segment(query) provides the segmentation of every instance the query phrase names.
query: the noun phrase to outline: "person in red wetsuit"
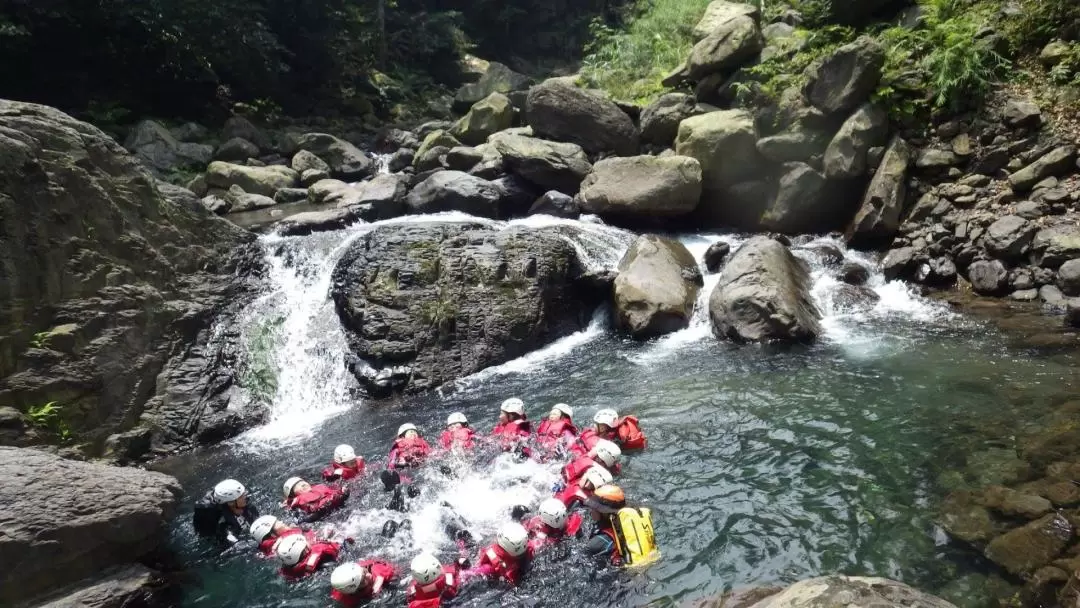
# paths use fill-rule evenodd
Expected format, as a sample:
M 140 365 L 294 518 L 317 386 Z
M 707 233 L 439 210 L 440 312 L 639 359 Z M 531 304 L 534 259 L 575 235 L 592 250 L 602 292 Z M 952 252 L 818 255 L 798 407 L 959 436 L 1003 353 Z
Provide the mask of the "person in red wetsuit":
M 387 466 L 391 469 L 414 468 L 422 466 L 430 454 L 432 448 L 421 436 L 419 431 L 415 425 L 410 423 L 405 423 L 398 428 L 397 437 L 394 442 L 388 457 Z
M 562 472 L 566 484 L 572 484 L 578 481 L 584 473 L 594 466 L 602 466 L 614 475 L 618 474 L 621 470 L 619 462 L 621 458 L 621 449 L 613 442 L 603 439 L 599 439 L 587 455 L 579 456 L 565 466 Z
M 396 582 L 398 574 L 396 568 L 386 561 L 370 559 L 346 563 L 335 568 L 331 575 L 332 599 L 345 606 L 351 608 L 362 604 L 374 598 Z
M 610 484 L 613 480 L 611 473 L 599 465 L 595 465 L 584 473 L 577 482 L 566 484 L 556 488 L 555 498 L 561 502 L 569 509 L 587 500 L 598 487 L 606 484 Z
M 299 527 L 291 527 L 273 516 L 261 516 L 251 525 L 250 532 L 252 537 L 259 545 L 260 551 L 266 556 L 273 556 L 275 543 L 282 537 L 294 534 L 303 534 L 310 544 L 315 542 L 315 537 L 313 532 L 303 530 Z
M 525 441 L 531 437 L 531 424 L 525 414 L 523 400 L 516 398 L 510 398 L 501 403 L 499 421 L 493 429 L 492 436 L 500 447 L 505 451 L 511 451 L 522 448 Z
M 408 604 L 408 608 L 439 608 L 444 599 L 448 600 L 456 596 L 460 587 L 459 564 L 443 566 L 435 556 L 428 553 L 422 553 L 413 559 L 410 565 L 412 580 L 407 588 L 406 597 Z
M 280 573 L 288 579 L 293 580 L 305 577 L 314 573 L 321 567 L 326 564 L 337 560 L 340 552 L 340 544 L 328 541 L 317 541 L 310 544 L 303 534 L 293 534 L 279 538 L 273 551 L 281 565 Z
M 469 425 L 467 418 L 462 412 L 454 412 L 447 417 L 447 427 L 442 433 L 439 440 L 440 445 L 443 449 L 455 452 L 471 451 L 474 447 L 475 441 L 475 432 Z
M 343 505 L 348 495 L 348 487 L 333 487 L 321 484 L 313 486 L 299 477 L 292 477 L 286 481 L 283 487 L 285 496 L 285 506 L 297 513 L 300 520 L 304 522 L 315 521 Z
M 546 546 L 553 544 L 566 537 L 580 534 L 583 521 L 580 514 L 569 514 L 565 505 L 559 500 L 555 498 L 550 498 L 543 501 L 538 508 L 538 515 L 527 521 L 525 525 L 530 537 L 529 543 L 530 553 L 535 554 Z
M 537 431 L 537 440 L 542 447 L 549 452 L 558 454 L 562 453 L 576 441 L 578 434 L 578 430 L 572 422 L 573 409 L 565 403 L 557 403 L 553 407 L 548 416 L 540 425 Z
M 500 579 L 516 586 L 532 556 L 529 545 L 529 535 L 524 526 L 516 522 L 508 522 L 501 527 L 496 538 L 496 542 L 482 549 L 479 554 L 477 566 L 472 569 L 473 573 L 494 579 Z
M 362 475 L 365 469 L 365 463 L 362 457 L 359 457 L 351 446 L 343 444 L 336 447 L 333 454 L 333 459 L 329 466 L 321 472 L 325 481 L 349 481 Z
M 587 454 L 594 446 L 597 439 L 606 439 L 617 444 L 624 452 L 643 449 L 647 446 L 647 440 L 640 428 L 637 417 L 627 416 L 620 418 L 614 409 L 601 409 L 594 416 L 595 427 L 582 432 L 579 439 L 574 445 L 572 450 L 579 455 Z

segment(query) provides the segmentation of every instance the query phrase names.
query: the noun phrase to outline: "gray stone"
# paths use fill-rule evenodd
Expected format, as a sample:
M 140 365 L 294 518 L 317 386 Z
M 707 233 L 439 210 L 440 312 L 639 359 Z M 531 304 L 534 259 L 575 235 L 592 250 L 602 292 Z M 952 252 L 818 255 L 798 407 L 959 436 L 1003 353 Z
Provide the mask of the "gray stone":
M 1017 259 L 1026 254 L 1035 234 L 1037 227 L 1032 223 L 1015 215 L 1008 215 L 1000 218 L 990 225 L 983 237 L 983 244 L 989 253 L 1002 259 L 1009 260 Z
M 229 140 L 235 138 L 243 139 L 255 145 L 260 151 L 269 152 L 274 147 L 270 137 L 263 131 L 257 127 L 244 117 L 234 116 L 228 119 L 223 127 L 221 138 L 223 140 Z
M 193 122 L 187 122 L 182 125 L 170 129 L 170 132 L 175 139 L 181 142 L 198 142 L 209 138 L 209 130 L 203 126 Z
M 1007 282 L 1007 272 L 1003 264 L 998 260 L 980 260 L 972 263 L 968 268 L 968 277 L 976 293 L 987 295 L 1000 295 Z
M 1076 148 L 1072 146 L 1061 146 L 1053 150 L 1032 163 L 1009 176 L 1009 181 L 1015 191 L 1024 192 L 1031 190 L 1038 182 L 1048 177 L 1062 175 L 1075 169 L 1076 153 Z
M 501 193 L 495 185 L 490 182 L 463 172 L 447 170 L 435 173 L 415 187 L 405 198 L 405 204 L 411 213 L 432 213 L 450 211 L 458 211 L 482 217 L 494 218 L 498 217 L 498 204 L 501 198 Z
M 212 146 L 177 141 L 170 132 L 157 122 L 150 120 L 144 120 L 137 124 L 124 142 L 124 147 L 131 152 L 148 168 L 156 174 L 160 175 L 177 168 L 194 167 L 201 168 L 211 161 L 213 154 Z
M 776 163 L 799 162 L 808 162 L 813 158 L 824 154 L 826 149 L 829 145 L 829 140 L 817 132 L 809 131 L 782 132 L 776 135 L 765 137 L 757 141 L 757 149 L 763 157 Z
M 459 120 L 450 130 L 450 134 L 466 145 L 475 146 L 486 142 L 489 137 L 495 133 L 509 128 L 513 126 L 515 111 L 508 97 L 501 93 L 495 92 L 474 104 L 466 115 Z
M 352 144 L 329 134 L 321 133 L 307 133 L 300 136 L 296 141 L 297 149 L 310 152 L 322 160 L 329 166 L 331 177 L 348 181 L 356 181 L 361 180 L 375 173 L 375 165 L 373 160 L 364 152 Z
M 298 173 L 302 174 L 306 171 L 311 170 L 318 170 L 329 174 L 331 170 L 329 165 L 312 152 L 305 150 L 299 150 L 292 158 L 290 164 L 291 168 Z
M 703 15 L 693 29 L 694 40 L 700 40 L 706 37 L 736 17 L 746 16 L 756 21 L 760 18 L 760 12 L 757 6 L 750 4 L 739 3 L 722 0 L 714 0 L 707 5 Z
M 1032 101 L 1024 99 L 1011 99 L 1006 104 L 1003 110 L 1002 119 L 1006 126 L 1013 128 L 1032 128 L 1040 126 L 1042 122 L 1041 110 L 1037 104 Z
M 702 278 L 694 258 L 680 242 L 653 235 L 642 235 L 635 241 L 620 262 L 614 286 L 614 302 L 616 326 L 636 339 L 649 339 L 687 327 L 693 315 L 693 308 L 702 285 Z
M 1037 232 L 1032 244 L 1032 262 L 1040 266 L 1052 269 L 1056 269 L 1068 260 L 1080 258 L 1080 227 L 1069 224 L 1063 224 L 1042 229 Z
M 1065 322 L 1068 327 L 1080 328 L 1080 298 L 1071 298 L 1066 302 L 1065 311 Z
M 820 332 L 820 315 L 809 293 L 811 283 L 807 265 L 796 258 L 784 245 L 773 239 L 759 236 L 746 241 L 728 260 L 710 297 L 709 310 L 714 333 L 719 337 L 743 341 L 812 341 Z
M 318 182 L 330 178 L 330 173 L 327 171 L 319 169 L 309 169 L 302 172 L 300 176 L 300 185 L 306 188 Z
M 307 188 L 285 188 L 278 191 L 274 197 L 274 201 L 278 204 L 288 204 L 302 202 L 307 200 L 308 196 Z
M 862 201 L 851 223 L 846 230 L 846 235 L 849 240 L 860 242 L 875 241 L 892 237 L 899 227 L 901 213 L 906 200 L 907 171 L 911 161 L 911 148 L 901 137 L 894 137 L 864 196 Z
M 915 270 L 916 252 L 913 247 L 901 247 L 889 251 L 882 263 L 882 268 L 884 276 L 888 281 L 904 278 Z
M 1016 204 L 1014 211 L 1015 215 L 1030 220 L 1035 220 L 1041 217 L 1045 214 L 1043 205 L 1032 201 L 1023 201 Z
M 475 104 L 495 93 L 507 95 L 513 92 L 527 90 L 531 81 L 528 76 L 515 72 L 503 64 L 496 62 L 490 62 L 485 72 L 477 82 L 463 85 L 456 93 L 453 103 L 454 112 L 466 112 Z
M 0 521 L 4 521 L 4 534 L 0 541 L 0 558 L 6 566 L 0 577 L 0 603 L 13 605 L 92 575 L 108 567 L 131 562 L 151 553 L 163 543 L 165 525 L 174 514 L 182 491 L 176 479 L 159 473 L 66 460 L 36 450 L 0 447 Z M 42 509 L 39 496 L 27 488 L 49 487 L 49 509 Z M 115 500 L 115 496 L 126 496 L 125 500 Z
M 757 23 L 752 17 L 740 15 L 727 20 L 694 45 L 687 60 L 686 75 L 689 80 L 698 81 L 709 75 L 729 73 L 757 56 L 764 46 L 764 41 Z
M 1011 157 L 1007 149 L 1001 147 L 990 150 L 985 154 L 972 165 L 972 172 L 986 176 L 993 176 L 1003 169 L 1009 164 Z
M 484 159 L 483 153 L 473 148 L 464 146 L 460 146 L 451 149 L 446 153 L 445 160 L 448 169 L 468 172 Z
M 272 198 L 261 194 L 248 193 L 234 185 L 226 194 L 224 198 L 229 204 L 231 213 L 245 212 L 270 207 L 278 203 Z
M 839 180 L 849 179 L 864 176 L 868 171 L 868 158 L 869 149 L 876 146 L 882 146 L 887 143 L 888 129 L 888 117 L 884 111 L 872 104 L 864 104 L 849 118 L 844 123 L 825 151 L 824 160 L 824 173 L 827 178 Z
M 806 580 L 795 584 L 777 594 L 752 604 L 748 608 L 951 608 L 957 607 L 944 600 L 917 590 L 902 583 L 881 578 L 852 577 L 834 575 Z
M 702 183 L 701 167 L 697 159 L 678 155 L 666 157 L 640 156 L 624 158 L 609 158 L 597 162 L 581 185 L 581 190 L 577 196 L 578 203 L 584 211 L 597 214 L 640 218 L 680 216 L 693 212 L 701 199 Z
M 671 146 L 676 136 L 680 123 L 685 119 L 703 112 L 697 108 L 693 96 L 683 93 L 667 93 L 659 98 L 644 109 L 641 116 L 641 137 L 643 142 L 664 146 Z
M 217 150 L 214 155 L 215 160 L 228 161 L 245 161 L 250 158 L 259 156 L 259 149 L 256 145 L 241 138 L 233 138 L 222 144 Z
M 731 248 L 730 244 L 722 241 L 718 241 L 709 246 L 704 255 L 704 262 L 709 273 L 716 273 L 722 268 L 723 264 L 730 252 Z
M 546 193 L 534 202 L 528 211 L 528 215 L 542 214 L 557 217 L 575 219 L 580 216 L 581 211 L 577 203 L 573 197 L 557 191 L 552 190 Z
M 1061 290 L 1053 285 L 1045 285 L 1039 288 L 1039 297 L 1043 304 L 1044 309 L 1048 312 L 1055 313 L 1064 313 L 1066 310 L 1067 300 Z
M 916 168 L 925 171 L 942 171 L 960 162 L 959 158 L 951 151 L 933 148 L 921 150 L 917 156 L 915 164 Z
M 819 62 L 808 69 L 809 78 L 804 90 L 805 97 L 813 106 L 832 116 L 851 112 L 865 102 L 878 85 L 885 59 L 885 51 L 876 40 L 870 37 L 862 37 L 857 40 L 841 47 Z
M 712 112 L 684 120 L 680 125 L 674 148 L 678 155 L 696 158 L 701 165 L 703 194 L 701 206 L 709 217 L 722 224 L 738 225 L 743 205 L 737 203 L 741 197 L 732 193 L 734 189 L 753 180 L 753 176 L 760 173 L 763 163 L 756 147 L 758 136 L 752 115 L 742 110 Z M 749 215 L 759 216 L 760 212 Z
M 1080 259 L 1073 259 L 1063 263 L 1058 270 L 1056 283 L 1064 295 L 1070 297 L 1080 296 Z
M 1074 528 L 1062 514 L 1051 514 L 1024 526 L 1010 531 L 994 539 L 987 547 L 985 553 L 988 558 L 1015 575 L 1028 574 L 1049 563 L 1061 553 L 1072 539 Z
M 260 167 L 251 167 L 215 161 L 207 169 L 207 183 L 212 188 L 228 189 L 233 186 L 238 186 L 248 193 L 272 197 L 279 189 L 296 187 L 299 183 L 299 177 L 296 172 L 289 168 L 280 166 Z
M 581 147 L 575 144 L 554 142 L 511 134 L 499 133 L 492 137 L 490 142 L 502 157 L 508 169 L 545 190 L 553 189 L 572 195 L 577 193 L 582 182 L 591 169 L 589 161 Z
M 826 208 L 827 199 L 825 177 L 806 164 L 800 163 L 788 163 L 784 165 L 773 202 L 762 218 L 762 225 L 767 229 L 788 234 L 801 234 L 827 231 L 842 224 L 844 218 L 838 218 L 831 208 Z
M 611 152 L 623 156 L 637 154 L 640 134 L 628 115 L 612 102 L 598 95 L 575 87 L 559 79 L 550 79 L 531 88 L 528 95 L 527 121 L 538 137 L 577 144 L 590 153 Z

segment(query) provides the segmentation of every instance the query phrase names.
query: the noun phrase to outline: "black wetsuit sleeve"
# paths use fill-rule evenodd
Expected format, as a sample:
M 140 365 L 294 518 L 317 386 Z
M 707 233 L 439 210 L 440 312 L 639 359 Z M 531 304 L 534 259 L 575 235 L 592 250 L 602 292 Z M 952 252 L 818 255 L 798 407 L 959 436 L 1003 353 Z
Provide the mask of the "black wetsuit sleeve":
M 590 538 L 585 547 L 586 553 L 597 556 L 609 556 L 615 550 L 614 543 L 606 534 L 597 534 Z

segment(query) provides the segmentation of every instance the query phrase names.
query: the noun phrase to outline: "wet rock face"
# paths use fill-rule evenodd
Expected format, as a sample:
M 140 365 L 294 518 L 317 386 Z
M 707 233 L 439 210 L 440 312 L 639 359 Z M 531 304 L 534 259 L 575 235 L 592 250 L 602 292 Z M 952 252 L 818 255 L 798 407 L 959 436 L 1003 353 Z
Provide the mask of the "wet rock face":
M 956 608 L 953 604 L 898 582 L 880 578 L 829 576 L 799 582 L 776 594 L 752 605 L 748 608 L 836 608 L 842 606 L 846 608 Z
M 57 437 L 66 426 L 90 453 L 100 453 L 110 435 L 127 431 L 140 422 L 155 427 L 154 443 L 166 450 L 221 422 L 227 402 L 218 402 L 230 372 L 223 369 L 188 367 L 212 318 L 241 291 L 235 275 L 253 271 L 259 256 L 251 234 L 209 213 L 191 191 L 158 182 L 105 134 L 51 108 L 0 100 L 0 345 L 0 402 L 24 412 L 54 402 L 64 427 L 31 430 L 14 443 L 25 444 Z M 179 385 L 184 389 L 178 401 L 165 398 Z M 174 415 L 161 414 L 167 407 Z
M 6 566 L 0 576 L 0 604 L 13 605 L 55 590 L 114 565 L 133 562 L 155 550 L 162 541 L 165 523 L 174 515 L 182 491 L 176 479 L 159 473 L 66 460 L 36 450 L 0 447 L 0 521 L 5 532 L 0 539 L 0 558 Z M 41 492 L 47 487 L 47 508 L 43 507 Z
M 987 557 L 1015 575 L 1028 574 L 1053 560 L 1062 552 L 1071 540 L 1074 533 L 1074 527 L 1066 518 L 1059 514 L 1051 514 L 999 536 L 989 543 L 985 552 Z
M 638 339 L 648 339 L 687 327 L 691 320 L 698 293 L 702 285 L 702 278 L 695 260 L 686 247 L 677 241 L 652 235 L 643 235 L 635 241 L 620 262 L 618 275 L 613 286 L 617 327 Z
M 332 294 L 352 351 L 359 359 L 352 369 L 366 390 L 373 395 L 421 392 L 512 359 L 587 326 L 593 305 L 575 283 L 581 274 L 574 250 L 556 228 L 537 230 L 518 228 L 496 230 L 473 223 L 385 225 L 351 244 L 334 271 Z

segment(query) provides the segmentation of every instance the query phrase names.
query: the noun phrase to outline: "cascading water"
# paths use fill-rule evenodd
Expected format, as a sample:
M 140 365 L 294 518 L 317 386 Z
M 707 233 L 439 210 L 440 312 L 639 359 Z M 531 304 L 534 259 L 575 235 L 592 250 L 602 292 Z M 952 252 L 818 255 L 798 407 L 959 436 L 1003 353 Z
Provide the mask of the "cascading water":
M 349 242 L 376 225 L 362 224 L 343 231 L 300 237 L 264 237 L 272 287 L 240 320 L 258 371 L 252 384 L 271 404 L 271 423 L 222 446 L 168 464 L 193 495 L 227 475 L 245 480 L 264 512 L 279 513 L 280 482 L 294 473 L 314 477 L 338 443 L 351 443 L 377 471 L 400 423 L 412 420 L 434 441 L 449 411 L 464 411 L 480 434 L 488 431 L 504 397 L 521 396 L 535 420 L 557 401 L 571 403 L 578 424 L 586 424 L 596 409 L 610 407 L 639 415 L 650 441 L 649 449 L 628 458 L 620 482 L 634 501 L 652 506 L 664 559 L 644 574 L 595 578 L 594 566 L 574 552 L 564 561 L 541 560 L 519 591 L 470 587 L 458 605 L 524 604 L 568 608 L 583 606 L 668 605 L 735 587 L 783 582 L 834 571 L 895 577 L 943 594 L 962 606 L 981 606 L 985 571 L 938 544 L 932 528 L 938 476 L 970 455 L 997 448 L 977 435 L 950 431 L 953 422 L 974 419 L 1010 424 L 1008 408 L 994 388 L 1031 376 L 1054 376 L 1047 363 L 1028 358 L 1018 362 L 990 331 L 964 322 L 898 283 L 886 282 L 872 260 L 827 239 L 800 240 L 794 250 L 812 266 L 814 299 L 823 313 L 824 334 L 818 344 L 780 349 L 722 343 L 711 336 L 706 302 L 718 277 L 707 273 L 690 328 L 641 344 L 616 336 L 602 310 L 588 328 L 519 359 L 460 380 L 454 389 L 418 397 L 390 406 L 357 402 L 345 364 L 345 342 L 328 294 L 331 268 Z M 476 463 L 453 462 L 448 474 L 435 465 L 421 473 L 423 490 L 406 515 L 385 509 L 387 497 L 376 480 L 364 482 L 347 509 L 326 521 L 337 535 L 356 538 L 349 557 L 383 556 L 403 565 L 419 549 L 437 550 L 447 560 L 457 553 L 443 526 L 453 520 L 487 540 L 515 503 L 537 504 L 556 478 L 558 463 L 518 462 L 510 456 L 487 457 Z M 185 605 L 325 605 L 326 576 L 287 586 L 266 562 L 241 549 L 218 556 L 192 536 L 183 515 L 174 530 L 174 542 L 199 575 L 199 591 L 189 592 Z M 469 220 L 495 227 L 522 226 L 558 231 L 573 244 L 584 265 L 591 271 L 614 270 L 634 236 L 589 217 L 579 221 L 537 216 L 503 223 L 456 214 L 402 217 L 385 223 Z M 868 286 L 879 300 L 853 306 L 841 296 L 846 288 L 835 278 L 837 262 L 813 252 L 820 245 L 838 247 L 844 261 L 863 263 L 871 270 Z M 678 236 L 699 261 L 710 244 L 723 239 L 735 248 L 743 239 L 729 235 Z M 391 540 L 379 535 L 386 520 L 411 522 Z

